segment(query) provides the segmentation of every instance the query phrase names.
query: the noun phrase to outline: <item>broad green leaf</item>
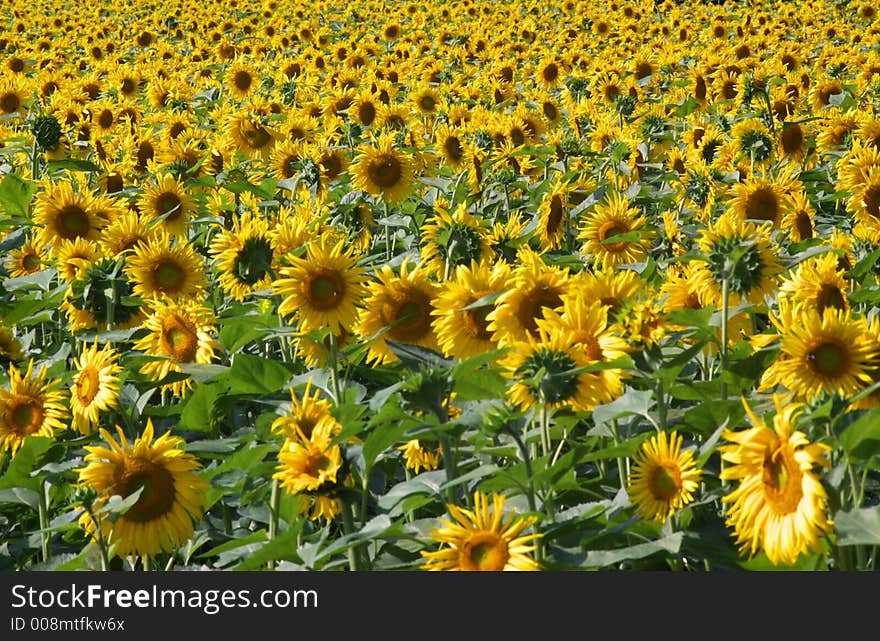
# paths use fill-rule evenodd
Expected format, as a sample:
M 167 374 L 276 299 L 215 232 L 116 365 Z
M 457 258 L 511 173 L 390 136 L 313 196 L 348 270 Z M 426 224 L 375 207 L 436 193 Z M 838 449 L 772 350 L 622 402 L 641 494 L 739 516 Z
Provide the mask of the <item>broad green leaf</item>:
M 18 487 L 12 487 L 14 488 L 0 489 L 0 504 L 5 503 L 18 503 L 27 505 L 36 511 L 39 507 L 39 496 L 38 492 L 28 488 Z
M 880 452 L 880 408 L 874 408 L 861 416 L 840 434 L 839 441 L 850 458 L 854 460 L 867 460 Z
M 677 532 L 658 540 L 613 550 L 591 550 L 587 552 L 586 558 L 583 563 L 584 567 L 605 567 L 620 563 L 624 561 L 642 559 L 657 553 L 678 554 L 683 538 L 683 532 Z
M 12 216 L 27 217 L 29 212 L 30 203 L 36 190 L 36 184 L 11 173 L 6 175 L 0 183 L 0 207 L 7 213 Z
M 77 159 L 62 159 L 58 160 L 49 160 L 47 163 L 47 169 L 48 173 L 52 173 L 58 170 L 63 170 L 83 172 L 100 172 L 101 168 L 97 165 L 87 160 Z
M 848 512 L 838 511 L 834 516 L 834 527 L 839 536 L 836 544 L 840 546 L 863 545 L 880 546 L 880 506 L 873 507 L 858 509 Z
M 52 446 L 56 442 L 52 438 L 40 436 L 28 436 L 10 463 L 4 475 L 0 480 L 0 489 L 11 488 L 26 488 L 38 493 L 40 486 L 40 478 L 32 476 L 32 472 L 40 467 L 40 461 L 42 457 Z
M 229 394 L 261 395 L 274 394 L 282 391 L 295 372 L 291 367 L 278 361 L 243 353 L 237 353 L 234 358 L 233 363 L 229 371 Z
M 182 404 L 178 429 L 202 432 L 212 432 L 218 420 L 217 407 L 218 401 L 226 396 L 228 387 L 225 380 L 211 380 L 198 385 Z
M 247 555 L 240 563 L 231 569 L 235 571 L 252 571 L 264 568 L 271 562 L 280 561 L 299 561 L 299 556 L 295 553 L 297 537 L 303 526 L 303 520 L 296 520 L 292 525 L 273 539 L 266 542 Z
M 633 414 L 645 416 L 649 416 L 649 409 L 654 405 L 653 390 L 645 390 L 627 389 L 625 393 L 610 403 L 596 406 L 593 411 L 593 419 L 596 424 L 604 423 L 620 417 Z

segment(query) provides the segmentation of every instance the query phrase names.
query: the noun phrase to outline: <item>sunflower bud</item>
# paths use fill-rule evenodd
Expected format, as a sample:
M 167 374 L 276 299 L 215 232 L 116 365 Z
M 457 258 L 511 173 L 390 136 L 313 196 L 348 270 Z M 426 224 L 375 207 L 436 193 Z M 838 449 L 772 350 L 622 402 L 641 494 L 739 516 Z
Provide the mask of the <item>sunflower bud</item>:
M 36 117 L 32 125 L 32 131 L 35 137 L 37 144 L 44 150 L 53 150 L 57 148 L 62 132 L 61 126 L 59 122 L 54 116 L 49 115 Z

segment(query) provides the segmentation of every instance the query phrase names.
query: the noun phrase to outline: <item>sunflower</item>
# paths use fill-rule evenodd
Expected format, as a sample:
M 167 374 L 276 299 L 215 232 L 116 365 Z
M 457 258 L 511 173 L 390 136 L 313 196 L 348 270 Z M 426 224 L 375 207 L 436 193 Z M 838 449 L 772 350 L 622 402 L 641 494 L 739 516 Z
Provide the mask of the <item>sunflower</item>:
M 628 353 L 629 349 L 627 342 L 617 334 L 616 328 L 609 322 L 608 316 L 609 308 L 600 301 L 585 297 L 581 290 L 573 289 L 564 295 L 561 310 L 545 309 L 543 318 L 537 320 L 537 325 L 549 335 L 561 334 L 566 335 L 572 346 L 581 349 L 588 364 L 607 363 L 623 357 Z M 590 407 L 597 404 L 610 402 L 621 395 L 624 390 L 623 380 L 626 376 L 626 371 L 618 368 L 608 368 L 593 372 L 586 372 L 582 374 L 590 384 L 589 388 L 597 395 L 590 403 Z
M 335 332 L 351 327 L 357 319 L 359 305 L 366 294 L 366 278 L 364 268 L 357 265 L 357 258 L 350 249 L 344 249 L 344 240 L 337 240 L 325 235 L 306 245 L 306 257 L 289 256 L 289 266 L 281 267 L 279 277 L 272 284 L 274 291 L 283 299 L 277 311 L 284 316 L 295 315 L 300 332 L 305 333 L 326 327 Z
M 271 289 L 272 279 L 280 266 L 268 220 L 253 212 L 247 212 L 234 218 L 232 229 L 222 229 L 209 245 L 209 253 L 215 262 L 219 286 L 234 299 L 242 301 L 255 292 Z
M 118 441 L 105 429 L 99 431 L 107 445 L 84 446 L 88 453 L 84 458 L 87 465 L 77 470 L 79 486 L 95 490 L 98 496 L 91 508 L 80 517 L 79 523 L 91 537 L 98 538 L 97 527 L 101 528 L 101 536 L 109 548 L 120 556 L 154 556 L 162 552 L 171 552 L 193 537 L 194 521 L 201 518 L 205 502 L 205 493 L 209 486 L 197 473 L 202 466 L 195 456 L 184 451 L 185 441 L 167 432 L 155 439 L 152 420 L 148 419 L 143 433 L 130 444 L 121 428 L 117 427 Z M 104 518 L 96 525 L 92 518 L 114 494 L 125 498 L 140 490 L 138 500 L 116 519 Z
M 332 520 L 341 510 L 341 504 L 334 491 L 342 476 L 341 468 L 343 463 L 341 447 L 337 444 L 330 444 L 339 431 L 339 424 L 334 420 L 324 420 L 315 425 L 310 437 L 306 438 L 300 434 L 285 440 L 278 454 L 279 463 L 273 478 L 279 480 L 280 487 L 293 495 L 305 495 L 309 500 L 301 504 L 300 510 L 312 508 L 310 519 L 315 520 L 322 517 L 327 521 Z
M 21 343 L 16 337 L 13 329 L 0 324 L 0 366 L 5 367 L 19 362 L 24 359 L 24 354 Z
M 121 256 L 131 254 L 136 246 L 142 242 L 147 243 L 156 235 L 161 233 L 157 225 L 150 227 L 143 217 L 135 211 L 127 211 L 121 214 L 102 229 L 98 243 L 103 256 Z
M 424 347 L 431 349 L 438 349 L 437 337 L 432 326 L 432 317 L 437 289 L 437 284 L 429 280 L 427 272 L 419 263 L 413 266 L 408 257 L 401 265 L 399 274 L 395 274 L 391 265 L 382 265 L 376 275 L 378 280 L 368 283 L 368 296 L 364 302 L 353 331 L 360 339 L 370 341 L 368 360 L 381 364 L 396 361 L 397 357 L 388 345 L 388 341 Z
M 403 454 L 406 469 L 418 474 L 420 470 L 431 471 L 439 468 L 439 460 L 442 453 L 442 447 L 438 444 L 435 449 L 429 449 L 423 442 L 418 439 L 411 439 L 403 445 L 397 447 Z
M 71 240 L 65 239 L 58 241 L 54 254 L 56 267 L 60 276 L 65 280 L 69 282 L 81 277 L 89 266 L 98 259 L 99 251 L 97 243 L 81 238 L 76 238 Z
M 398 203 L 405 199 L 414 186 L 414 161 L 409 154 L 393 148 L 394 137 L 384 133 L 373 145 L 362 146 L 359 150 L 359 154 L 351 169 L 353 184 L 355 188 L 381 198 L 387 203 Z
M 135 246 L 132 252 L 127 258 L 126 272 L 133 286 L 134 295 L 145 299 L 164 297 L 175 300 L 183 300 L 198 297 L 204 292 L 206 281 L 203 261 L 192 245 L 164 231 L 150 239 Z
M 435 204 L 433 216 L 427 217 L 420 230 L 421 242 L 421 260 L 427 270 L 445 279 L 456 267 L 489 259 L 493 253 L 489 241 L 489 231 L 483 218 L 467 211 L 464 204 L 458 206 L 451 215 L 444 207 Z
M 497 344 L 488 328 L 487 316 L 494 306 L 493 302 L 478 303 L 500 294 L 506 287 L 510 272 L 509 266 L 503 262 L 490 264 L 487 260 L 466 265 L 458 265 L 452 278 L 441 283 L 434 301 L 435 308 L 432 313 L 435 317 L 433 324 L 443 354 L 456 358 L 467 359 L 497 348 Z
M 270 156 L 277 141 L 281 138 L 281 134 L 269 124 L 267 118 L 259 114 L 252 114 L 245 112 L 230 115 L 226 123 L 225 133 L 234 143 L 238 151 L 247 158 L 261 160 Z
M 628 484 L 628 491 L 631 501 L 641 517 L 663 523 L 677 512 L 693 501 L 702 474 L 694 459 L 692 450 L 682 450 L 682 437 L 675 430 L 669 434 L 661 431 L 644 443 L 635 457 L 633 467 Z
M 316 390 L 311 394 L 312 381 L 310 377 L 302 396 L 302 401 L 298 398 L 294 389 L 290 389 L 291 398 L 290 407 L 285 413 L 274 420 L 271 426 L 272 431 L 281 434 L 287 439 L 310 439 L 317 425 L 326 421 L 336 421 L 331 412 L 332 407 L 329 401 L 322 399 L 320 390 Z
M 553 309 L 562 306 L 565 293 L 570 279 L 567 271 L 546 265 L 540 255 L 527 248 L 522 248 L 518 254 L 519 264 L 513 269 L 508 287 L 497 300 L 494 309 L 485 317 L 489 322 L 487 328 L 492 334 L 492 340 L 502 347 L 513 341 L 522 341 L 529 335 L 536 336 L 538 329 L 537 319 L 543 317 L 545 308 Z
M 0 388 L 0 451 L 14 455 L 23 444 L 26 438 L 31 435 L 52 437 L 56 431 L 65 428 L 64 420 L 69 416 L 64 404 L 65 392 L 57 388 L 61 381 L 46 382 L 47 369 L 44 364 L 35 375 L 33 371 L 34 363 L 31 358 L 24 374 L 12 363 L 9 367 L 9 389 Z
M 434 136 L 436 143 L 436 147 L 444 163 L 455 171 L 460 171 L 465 167 L 467 147 L 469 143 L 466 140 L 464 128 L 451 126 L 446 123 L 441 123 L 435 128 Z
M 647 244 L 650 233 L 642 228 L 646 221 L 637 208 L 631 205 L 624 194 L 614 193 L 596 207 L 581 223 L 578 238 L 582 242 L 581 253 L 589 258 L 593 264 L 600 268 L 605 269 L 644 260 L 647 256 Z
M 569 185 L 563 181 L 555 181 L 552 187 L 543 195 L 537 211 L 540 243 L 542 251 L 550 251 L 562 248 L 566 243 L 569 225 L 569 206 L 568 199 Z
M 743 220 L 771 222 L 774 228 L 779 227 L 782 219 L 785 215 L 789 203 L 787 196 L 796 189 L 797 181 L 788 172 L 782 172 L 775 178 L 750 176 L 743 182 L 736 185 L 732 190 L 728 205 L 731 212 Z
M 224 77 L 224 85 L 229 91 L 234 99 L 240 101 L 244 100 L 250 96 L 252 92 L 256 90 L 259 80 L 256 72 L 247 64 L 242 59 L 233 61 L 227 68 Z
M 833 525 L 828 516 L 828 496 L 813 467 L 820 465 L 831 469 L 825 455 L 831 448 L 824 444 L 810 443 L 805 434 L 794 429 L 795 422 L 803 410 L 803 404 L 786 402 L 780 395 L 773 395 L 776 408 L 772 429 L 756 416 L 743 398 L 743 403 L 753 424 L 752 428 L 739 431 L 724 430 L 723 438 L 730 443 L 719 447 L 722 459 L 731 465 L 723 467 L 719 476 L 721 480 L 738 482 L 738 486 L 721 500 L 728 505 L 726 524 L 733 529 L 740 552 L 753 556 L 761 549 L 773 564 L 793 565 L 801 554 L 811 549 L 821 553 L 820 538 L 831 532 Z
M 821 313 L 812 307 L 803 307 L 793 310 L 788 323 L 785 314 L 771 314 L 770 318 L 780 335 L 781 355 L 763 372 L 758 389 L 763 391 L 781 385 L 800 399 L 811 402 L 825 394 L 836 393 L 845 398 L 854 395 L 871 383 L 870 371 L 877 365 L 880 357 L 879 347 L 870 340 L 866 320 L 862 317 L 851 317 L 847 311 L 829 305 Z
M 160 229 L 177 236 L 186 236 L 190 218 L 196 210 L 196 206 L 184 184 L 171 173 L 164 173 L 156 177 L 156 181 L 145 186 L 141 196 L 141 212 L 149 226 L 158 225 Z
M 454 521 L 439 519 L 443 527 L 433 529 L 432 538 L 442 546 L 437 551 L 422 551 L 421 555 L 426 559 L 423 569 L 431 571 L 538 571 L 542 567 L 529 555 L 536 550 L 535 541 L 541 537 L 540 533 L 521 535 L 524 530 L 536 522 L 536 517 L 519 515 L 513 512 L 503 521 L 503 510 L 506 496 L 496 493 L 492 494 L 490 507 L 489 496 L 477 490 L 474 494 L 474 511 L 448 503 L 447 508 Z
M 796 266 L 790 277 L 782 277 L 779 288 L 779 297 L 789 299 L 794 307 L 801 306 L 814 309 L 821 315 L 825 309 L 832 308 L 846 312 L 850 309 L 847 293 L 850 287 L 845 277 L 845 270 L 840 267 L 836 253 L 828 250 L 828 252 L 806 259 Z
M 780 228 L 788 231 L 789 237 L 792 242 L 797 243 L 812 239 L 815 234 L 815 211 L 808 198 L 805 190 L 797 189 L 788 196 L 788 202 L 784 210 L 785 212 L 780 222 Z
M 728 279 L 731 308 L 743 303 L 763 304 L 765 295 L 772 295 L 776 290 L 778 274 L 782 271 L 782 266 L 767 223 L 759 224 L 745 221 L 728 211 L 707 228 L 701 231 L 697 239 L 698 248 L 706 258 L 697 268 L 695 277 L 705 289 L 708 300 L 721 307 L 722 286 L 724 278 Z M 738 257 L 735 261 L 730 260 L 732 256 Z
M 38 241 L 28 238 L 18 249 L 9 249 L 8 256 L 4 262 L 4 266 L 8 272 L 10 277 L 13 278 L 24 276 L 35 273 L 44 269 L 49 258 Z
M 59 310 L 67 316 L 69 323 L 69 331 L 74 332 L 84 329 L 109 329 L 111 324 L 113 329 L 124 329 L 139 325 L 143 317 L 138 299 L 132 300 L 133 289 L 122 267 L 123 262 L 119 259 L 100 258 L 87 266 L 80 275 L 70 282 Z
M 97 341 L 91 346 L 85 345 L 80 356 L 74 359 L 74 366 L 76 370 L 71 388 L 70 404 L 72 416 L 72 428 L 86 435 L 91 434 L 98 425 L 100 412 L 110 410 L 118 405 L 122 381 L 119 375 L 124 369 L 117 363 L 121 355 L 108 343 L 99 351 Z
M 46 184 L 46 188 L 37 194 L 33 214 L 33 222 L 39 229 L 36 241 L 40 246 L 48 248 L 56 247 L 61 239 L 71 240 L 81 238 L 91 241 L 97 240 L 101 229 L 106 223 L 96 197 L 80 189 L 75 190 L 72 183 L 61 181 L 54 181 Z
M 156 300 L 153 305 L 153 311 L 142 325 L 149 332 L 135 342 L 133 349 L 158 358 L 143 365 L 139 371 L 157 384 L 170 376 L 176 379 L 161 385 L 162 390 L 170 390 L 175 397 L 183 397 L 193 386 L 193 381 L 189 378 L 180 379 L 179 375 L 184 373 L 180 365 L 193 363 L 202 364 L 211 363 L 220 344 L 212 338 L 213 329 L 211 311 L 195 301 L 177 302 Z

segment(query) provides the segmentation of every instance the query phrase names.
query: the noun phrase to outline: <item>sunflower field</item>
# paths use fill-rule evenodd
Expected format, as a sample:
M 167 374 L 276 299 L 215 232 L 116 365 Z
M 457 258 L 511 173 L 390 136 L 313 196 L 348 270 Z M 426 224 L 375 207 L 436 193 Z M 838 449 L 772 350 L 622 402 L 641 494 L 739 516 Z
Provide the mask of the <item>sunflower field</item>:
M 346 571 L 463 570 L 628 571 L 876 570 L 880 534 L 880 26 L 871 0 L 809 0 L 745 2 L 466 0 L 408 1 L 184 0 L 76 3 L 3 1 L 0 40 L 0 570 L 271 570 Z

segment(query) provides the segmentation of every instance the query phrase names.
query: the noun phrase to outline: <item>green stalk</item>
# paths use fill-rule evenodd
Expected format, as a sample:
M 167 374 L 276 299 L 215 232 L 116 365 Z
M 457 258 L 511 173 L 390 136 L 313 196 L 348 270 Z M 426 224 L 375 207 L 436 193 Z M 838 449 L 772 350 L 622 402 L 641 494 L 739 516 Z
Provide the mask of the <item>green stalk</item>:
M 342 508 L 343 528 L 345 535 L 351 535 L 354 531 L 354 522 L 352 508 L 347 500 L 343 502 Z M 361 569 L 357 552 L 354 545 L 348 547 L 347 554 L 350 571 L 357 571 Z
M 655 393 L 657 406 L 658 422 L 659 427 L 661 430 L 665 429 L 667 421 L 667 409 L 664 388 L 662 380 L 658 377 L 655 386 Z
M 338 347 L 336 334 L 331 330 L 329 335 L 330 349 L 330 370 L 331 386 L 335 404 L 339 405 L 341 398 L 341 394 L 338 373 Z
M 723 377 L 727 370 L 728 364 L 728 355 L 729 293 L 729 278 L 725 276 L 722 281 L 722 306 L 721 329 L 720 370 L 722 378 L 720 386 L 720 392 L 721 400 L 727 400 L 727 384 Z
M 625 462 L 623 457 L 618 456 L 616 459 L 618 470 L 621 490 L 626 490 L 627 478 Z M 614 445 L 617 446 L 621 444 L 621 442 L 618 429 L 617 420 L 613 418 L 611 425 Z
M 270 509 L 270 518 L 268 528 L 268 535 L 269 541 L 274 540 L 277 536 L 279 520 L 280 504 L 281 493 L 278 479 L 273 479 L 271 489 L 269 511 Z M 268 561 L 268 569 L 272 570 L 275 566 L 274 561 Z
M 552 445 L 550 437 L 549 422 L 549 414 L 547 404 L 548 403 L 544 402 L 541 405 L 540 418 L 542 453 L 545 456 L 549 455 L 551 450 Z
M 50 559 L 50 533 L 48 530 L 49 526 L 47 493 L 48 489 L 45 479 L 41 479 L 39 486 L 39 495 L 38 508 L 39 524 L 41 532 L 41 538 L 42 558 L 45 563 Z

